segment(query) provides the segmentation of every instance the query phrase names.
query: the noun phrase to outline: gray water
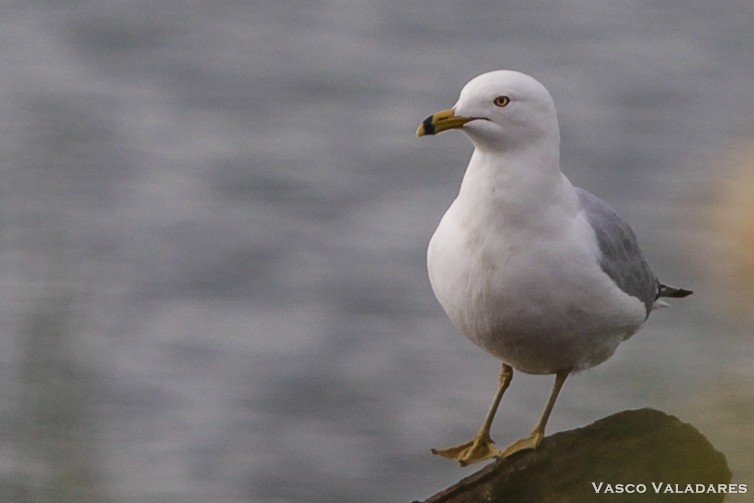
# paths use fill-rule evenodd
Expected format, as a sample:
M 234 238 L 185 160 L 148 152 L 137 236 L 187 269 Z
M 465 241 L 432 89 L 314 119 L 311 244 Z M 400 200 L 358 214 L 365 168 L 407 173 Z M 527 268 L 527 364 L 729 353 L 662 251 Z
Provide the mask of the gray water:
M 568 381 L 549 425 L 550 431 L 574 428 L 619 410 L 654 406 L 698 426 L 727 455 L 737 481 L 754 485 L 751 323 L 729 315 L 726 294 L 709 265 L 726 259 L 704 252 L 700 243 L 717 239 L 705 219 L 719 181 L 727 176 L 724 153 L 754 130 L 754 5 L 749 1 L 712 2 L 580 1 L 544 2 L 358 1 L 28 1 L 6 1 L 0 8 L 0 329 L 0 428 L 0 500 L 16 502 L 253 502 L 408 501 L 427 497 L 470 472 L 429 454 L 429 449 L 465 440 L 478 428 L 496 385 L 498 363 L 457 334 L 433 297 L 425 271 L 425 245 L 458 186 L 472 147 L 460 132 L 416 140 L 414 130 L 424 116 L 453 104 L 462 85 L 478 73 L 499 68 L 520 69 L 542 80 L 556 99 L 561 123 L 564 168 L 571 180 L 608 200 L 634 227 L 654 268 L 666 282 L 695 289 L 697 294 L 653 315 L 646 327 L 604 364 Z M 492 433 L 504 445 L 529 431 L 549 393 L 550 377 L 516 375 Z

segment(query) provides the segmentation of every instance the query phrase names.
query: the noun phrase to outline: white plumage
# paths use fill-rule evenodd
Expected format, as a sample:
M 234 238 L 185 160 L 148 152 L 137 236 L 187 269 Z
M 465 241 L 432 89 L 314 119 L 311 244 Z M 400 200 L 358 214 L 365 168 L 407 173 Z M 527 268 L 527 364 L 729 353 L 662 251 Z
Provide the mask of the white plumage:
M 443 217 L 430 242 L 427 259 L 429 275 L 435 295 L 453 323 L 468 338 L 504 362 L 500 389 L 485 425 L 472 443 L 437 452 L 464 464 L 533 447 L 541 441 L 547 418 L 563 381 L 570 372 L 587 369 L 609 358 L 620 343 L 632 335 L 645 321 L 659 296 L 685 296 L 691 292 L 661 285 L 642 256 L 630 227 L 605 202 L 581 189 L 575 188 L 560 170 L 560 139 L 555 107 L 549 92 L 536 80 L 519 72 L 497 71 L 478 76 L 464 87 L 454 107 L 426 118 L 416 135 L 435 134 L 448 129 L 461 128 L 476 146 L 457 196 Z M 518 442 L 502 453 L 489 444 L 479 460 L 479 440 L 486 436 L 499 399 L 510 381 L 511 367 L 529 374 L 558 374 L 556 386 L 540 422 L 531 436 Z

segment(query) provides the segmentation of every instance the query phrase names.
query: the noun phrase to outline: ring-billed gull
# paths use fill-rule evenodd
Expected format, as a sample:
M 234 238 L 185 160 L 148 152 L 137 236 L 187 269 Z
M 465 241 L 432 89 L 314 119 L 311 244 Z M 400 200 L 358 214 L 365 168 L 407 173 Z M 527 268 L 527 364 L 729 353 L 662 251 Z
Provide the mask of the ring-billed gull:
M 416 136 L 433 135 L 449 129 L 460 129 L 468 135 L 475 148 L 456 197 L 429 242 L 427 258 L 429 276 L 433 291 L 452 322 L 467 337 L 503 362 L 498 389 L 481 429 L 470 442 L 433 452 L 464 465 L 537 447 L 543 439 L 546 424 L 564 380 L 572 372 L 588 369 L 610 358 L 619 344 L 636 332 L 654 308 L 666 305 L 660 297 L 685 297 L 693 292 L 661 284 L 643 257 L 631 228 L 613 209 L 595 195 L 573 186 L 560 170 L 560 137 L 554 102 L 545 87 L 530 76 L 515 71 L 495 71 L 475 77 L 463 89 L 455 106 L 426 118 L 419 127 Z M 532 374 L 556 374 L 555 383 L 543 412 L 530 436 L 516 441 L 501 452 L 490 438 L 490 428 L 502 396 L 511 381 L 513 369 Z

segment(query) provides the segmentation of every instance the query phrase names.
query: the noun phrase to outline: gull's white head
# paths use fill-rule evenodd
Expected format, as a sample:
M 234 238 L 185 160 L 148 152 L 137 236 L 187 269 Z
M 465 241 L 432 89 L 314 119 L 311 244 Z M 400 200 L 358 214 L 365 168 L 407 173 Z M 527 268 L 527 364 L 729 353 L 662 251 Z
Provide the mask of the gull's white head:
M 424 120 L 417 131 L 417 136 L 432 135 L 450 129 L 460 128 L 466 132 L 476 147 L 485 150 L 510 151 L 540 143 L 542 141 L 550 142 L 556 149 L 559 144 L 559 133 L 555 108 L 552 98 L 546 88 L 534 78 L 520 72 L 501 70 L 483 74 L 470 81 L 462 90 L 458 100 L 453 108 L 436 113 Z

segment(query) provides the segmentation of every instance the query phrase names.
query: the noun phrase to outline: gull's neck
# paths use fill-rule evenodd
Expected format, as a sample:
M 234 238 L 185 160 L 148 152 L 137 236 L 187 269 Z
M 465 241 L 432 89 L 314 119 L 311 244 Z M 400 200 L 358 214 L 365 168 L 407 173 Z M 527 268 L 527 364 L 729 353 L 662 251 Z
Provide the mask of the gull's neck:
M 463 207 L 466 218 L 474 220 L 481 219 L 499 223 L 507 227 L 523 227 L 533 229 L 573 216 L 577 210 L 577 198 L 572 186 L 560 170 L 559 159 L 559 146 L 556 141 L 542 148 L 536 143 L 527 149 L 510 151 L 490 150 L 476 147 L 463 179 L 456 203 Z

